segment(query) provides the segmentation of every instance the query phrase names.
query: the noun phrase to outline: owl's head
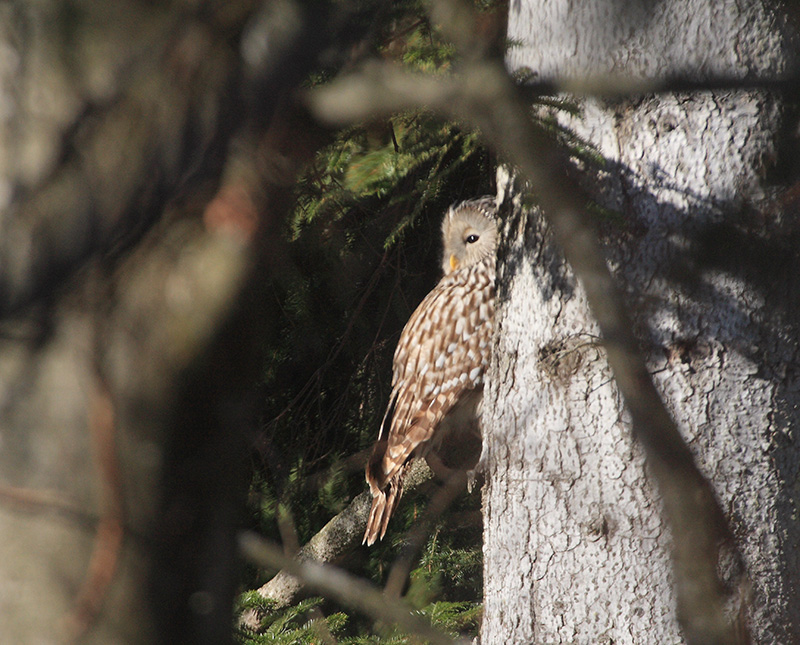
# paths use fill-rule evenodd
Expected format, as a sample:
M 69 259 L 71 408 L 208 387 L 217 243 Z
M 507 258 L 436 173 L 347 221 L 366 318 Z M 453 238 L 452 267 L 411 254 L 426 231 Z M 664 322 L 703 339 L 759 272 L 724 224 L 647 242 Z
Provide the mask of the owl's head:
M 442 267 L 445 274 L 473 265 L 496 252 L 497 234 L 495 217 L 497 212 L 494 197 L 484 197 L 479 199 L 463 202 L 449 208 L 442 225 L 443 245 Z

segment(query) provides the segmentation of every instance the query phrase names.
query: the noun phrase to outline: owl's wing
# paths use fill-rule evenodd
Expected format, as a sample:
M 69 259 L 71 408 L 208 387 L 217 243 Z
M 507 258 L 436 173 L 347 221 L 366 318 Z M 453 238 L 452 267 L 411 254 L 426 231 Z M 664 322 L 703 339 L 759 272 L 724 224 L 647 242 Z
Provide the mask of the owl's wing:
M 411 317 L 403 330 L 394 357 L 393 389 L 381 429 L 365 474 L 373 496 L 373 501 L 363 541 L 369 545 L 384 535 L 388 521 L 402 493 L 404 472 L 410 459 L 425 452 L 439 424 L 465 391 L 482 386 L 484 371 L 488 363 L 493 311 L 494 267 L 492 257 L 489 264 L 447 274 L 425 298 Z
M 423 455 L 439 423 L 450 411 L 464 391 L 482 386 L 484 369 L 487 365 L 493 311 L 491 305 L 493 294 L 473 285 L 476 278 L 469 274 L 460 276 L 451 274 L 442 279 L 417 308 L 404 329 L 395 352 L 393 392 L 381 436 L 387 441 L 378 478 L 389 481 L 412 456 Z M 494 284 L 486 280 L 477 286 L 492 290 Z

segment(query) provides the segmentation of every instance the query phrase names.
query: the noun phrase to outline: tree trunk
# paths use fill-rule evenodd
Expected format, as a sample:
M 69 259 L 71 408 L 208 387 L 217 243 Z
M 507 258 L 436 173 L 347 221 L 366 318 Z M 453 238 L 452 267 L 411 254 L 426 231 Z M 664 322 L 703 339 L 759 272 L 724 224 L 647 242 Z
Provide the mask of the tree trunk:
M 793 219 L 764 208 L 766 173 L 783 152 L 779 135 L 787 117 L 775 95 L 741 91 L 651 96 L 613 102 L 585 100 L 579 118 L 561 120 L 599 148 L 606 160 L 592 190 L 597 201 L 620 215 L 600 222 L 610 264 L 623 287 L 655 382 L 705 475 L 711 479 L 737 539 L 751 588 L 734 562 L 727 571 L 732 597 L 752 595 L 748 620 L 755 642 L 800 643 L 800 565 L 797 558 L 800 530 L 793 518 L 798 500 L 798 470 L 791 427 L 797 420 L 800 386 L 796 372 L 799 302 L 797 235 Z M 489 471 L 485 491 L 485 613 L 483 643 L 680 643 L 671 581 L 670 538 L 642 452 L 633 438 L 581 288 L 554 247 L 541 217 L 517 210 L 515 223 L 506 231 L 507 249 L 500 257 L 497 349 L 484 404 Z M 791 47 L 780 19 L 759 2 L 668 1 L 656 3 L 577 3 L 530 0 L 511 4 L 508 38 L 521 44 L 508 54 L 511 68 L 528 67 L 541 78 L 603 73 L 658 77 L 690 72 L 697 76 L 777 75 L 788 65 Z
M 231 643 L 238 568 L 236 542 L 248 478 L 245 439 L 255 417 L 251 388 L 260 367 L 258 348 L 270 312 L 263 292 L 281 239 L 272 228 L 289 208 L 294 170 L 316 150 L 318 136 L 297 110 L 275 110 L 279 99 L 304 79 L 329 41 L 326 10 L 298 10 L 290 22 L 273 13 L 259 15 L 260 2 L 156 3 L 85 1 L 5 3 L 0 7 L 0 278 L 0 636 L 3 643 Z M 241 56 L 252 35 L 279 44 Z

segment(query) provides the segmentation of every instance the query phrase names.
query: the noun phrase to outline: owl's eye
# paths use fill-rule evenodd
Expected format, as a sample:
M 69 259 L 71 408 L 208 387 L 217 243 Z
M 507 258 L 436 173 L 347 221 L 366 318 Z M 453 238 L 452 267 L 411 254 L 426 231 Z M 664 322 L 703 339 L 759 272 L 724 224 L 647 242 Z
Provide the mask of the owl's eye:
M 478 241 L 479 237 L 479 235 L 475 234 L 470 234 L 464 241 L 468 244 L 472 244 Z

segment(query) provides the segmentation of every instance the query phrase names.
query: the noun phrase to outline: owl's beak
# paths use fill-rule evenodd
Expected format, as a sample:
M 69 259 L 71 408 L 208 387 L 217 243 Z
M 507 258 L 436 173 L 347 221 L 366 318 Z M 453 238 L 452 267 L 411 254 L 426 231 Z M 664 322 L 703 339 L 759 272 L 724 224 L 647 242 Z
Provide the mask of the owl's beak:
M 458 261 L 455 255 L 451 254 L 449 262 L 450 264 L 451 270 L 455 270 L 456 269 L 458 265 Z

